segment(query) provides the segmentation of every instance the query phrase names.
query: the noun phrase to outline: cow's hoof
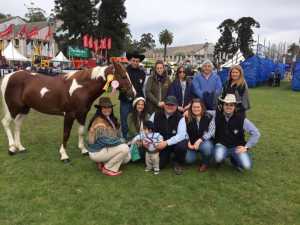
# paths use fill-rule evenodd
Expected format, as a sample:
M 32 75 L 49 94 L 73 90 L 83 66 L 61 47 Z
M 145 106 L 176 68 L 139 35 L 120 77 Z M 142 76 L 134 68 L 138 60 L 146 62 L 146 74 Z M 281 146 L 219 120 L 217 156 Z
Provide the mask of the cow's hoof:
M 17 152 L 13 152 L 9 150 L 8 149 L 8 154 L 11 156 L 15 155 Z
M 19 153 L 27 153 L 28 152 L 27 149 L 23 149 L 25 150 L 20 150 Z
M 69 164 L 70 163 L 70 159 L 65 159 L 61 161 L 65 164 Z

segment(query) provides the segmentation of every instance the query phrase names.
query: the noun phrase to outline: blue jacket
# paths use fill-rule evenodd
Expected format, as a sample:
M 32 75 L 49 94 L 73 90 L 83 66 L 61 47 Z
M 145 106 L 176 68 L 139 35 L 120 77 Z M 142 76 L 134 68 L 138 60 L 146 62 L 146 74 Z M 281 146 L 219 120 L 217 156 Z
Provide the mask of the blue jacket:
M 179 79 L 175 79 L 170 86 L 168 91 L 167 96 L 174 96 L 177 98 L 179 106 L 182 106 L 183 103 L 184 108 L 187 104 L 188 105 L 192 98 L 192 85 L 191 81 L 187 79 L 186 82 L 186 87 L 184 95 L 184 103 L 183 100 L 182 89 L 181 84 Z
M 201 73 L 200 73 L 193 78 L 192 85 L 192 91 L 195 96 L 203 100 L 208 110 L 213 110 L 215 109 L 217 104 L 217 100 L 221 93 L 222 89 L 222 83 L 220 78 L 216 73 L 212 73 L 207 80 Z

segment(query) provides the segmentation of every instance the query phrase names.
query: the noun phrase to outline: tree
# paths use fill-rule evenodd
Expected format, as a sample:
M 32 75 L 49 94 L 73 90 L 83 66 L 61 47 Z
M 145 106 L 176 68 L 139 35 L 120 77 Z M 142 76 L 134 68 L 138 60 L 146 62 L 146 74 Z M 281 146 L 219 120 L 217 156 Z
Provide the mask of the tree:
M 63 21 L 63 23 L 59 31 L 62 31 L 64 34 L 56 38 L 61 49 L 66 49 L 68 45 L 82 46 L 82 38 L 84 34 L 93 34 L 95 29 L 94 22 L 95 18 L 93 16 L 95 15 L 94 11 L 93 6 L 90 0 L 55 0 L 55 7 L 54 11 L 57 18 Z
M 287 51 L 289 53 L 293 56 L 291 57 L 294 58 L 300 55 L 300 46 L 295 43 L 294 43 L 290 45 Z
M 221 32 L 221 36 L 216 44 L 215 50 L 214 53 L 214 57 L 215 61 L 219 63 L 223 63 L 225 62 L 227 58 L 231 57 L 235 54 L 237 50 L 236 41 L 234 37 L 233 38 L 233 34 L 235 30 L 235 21 L 231 19 L 226 19 L 216 28 Z M 221 58 L 219 57 L 222 56 Z
M 166 29 L 162 31 L 161 31 L 159 35 L 159 39 L 160 45 L 161 43 L 164 47 L 164 61 L 166 61 L 167 47 L 167 45 L 171 45 L 173 41 L 173 33 L 169 31 Z
M 259 22 L 258 22 L 254 19 L 251 17 L 241 17 L 235 24 L 235 28 L 238 36 L 237 41 L 238 49 L 239 47 L 244 57 L 246 58 L 250 57 L 254 54 L 251 48 L 254 42 L 253 37 L 254 31 L 253 33 L 253 28 L 259 28 L 260 26 Z
M 145 33 L 141 35 L 140 43 L 140 47 L 146 51 L 146 50 L 150 50 L 155 48 L 156 44 L 155 46 L 155 41 L 152 34 L 150 33 Z
M 127 36 L 130 32 L 127 23 L 123 22 L 126 17 L 127 17 L 126 8 L 124 4 L 126 0 L 113 0 L 115 1 L 107 0 L 102 0 L 102 4 L 100 6 L 97 17 L 99 22 L 97 26 L 96 34 L 101 37 L 112 37 L 112 47 L 111 51 L 110 51 L 112 55 L 119 55 L 124 52 Z
M 11 15 L 10 14 L 6 14 L 0 13 L 0 19 L 5 19 L 11 17 Z
M 26 7 L 28 12 L 25 14 L 25 18 L 29 21 L 27 22 L 34 22 L 45 21 L 47 20 L 45 15 L 46 13 L 46 11 L 38 7 L 33 3 L 35 2 L 30 2 L 30 6 L 26 5 L 24 6 Z

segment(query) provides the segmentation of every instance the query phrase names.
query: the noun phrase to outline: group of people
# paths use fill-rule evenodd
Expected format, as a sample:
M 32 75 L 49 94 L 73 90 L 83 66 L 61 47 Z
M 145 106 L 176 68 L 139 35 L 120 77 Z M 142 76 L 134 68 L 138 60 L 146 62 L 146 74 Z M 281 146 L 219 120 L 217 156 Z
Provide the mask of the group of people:
M 144 71 L 139 68 L 139 63 L 144 59 L 143 55 L 134 53 L 126 55 L 130 63 L 127 69 L 128 74 L 137 93 L 135 99 L 130 99 L 121 91 L 119 95 L 120 105 L 120 124 L 114 113 L 114 106 L 109 97 L 101 97 L 95 114 L 88 127 L 89 156 L 91 160 L 95 161 L 98 169 L 104 174 L 110 176 L 117 176 L 122 174 L 120 167 L 132 160 L 140 160 L 145 161 L 145 171 L 151 171 L 156 175 L 170 163 L 176 175 L 182 175 L 185 164 L 193 164 L 200 158 L 199 172 L 206 172 L 211 165 L 221 165 L 228 157 L 234 167 L 240 171 L 251 169 L 252 165 L 250 150 L 258 142 L 260 135 L 259 131 L 251 121 L 246 118 L 246 111 L 250 108 L 247 83 L 244 78 L 243 71 L 240 66 L 234 66 L 230 69 L 228 81 L 223 85 L 218 75 L 213 72 L 213 64 L 208 59 L 204 62 L 200 73 L 194 76 L 192 80 L 187 78 L 184 66 L 178 66 L 175 80 L 171 81 L 166 72 L 162 61 L 157 61 L 154 68 L 154 73 L 146 78 Z M 251 134 L 247 141 L 245 137 L 246 132 Z

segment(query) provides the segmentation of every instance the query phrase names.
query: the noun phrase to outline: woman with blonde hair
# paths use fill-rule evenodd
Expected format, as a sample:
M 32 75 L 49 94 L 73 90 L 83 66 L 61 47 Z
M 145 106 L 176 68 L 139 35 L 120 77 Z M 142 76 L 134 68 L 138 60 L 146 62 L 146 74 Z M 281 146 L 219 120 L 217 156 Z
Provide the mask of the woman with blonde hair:
M 250 105 L 248 91 L 248 87 L 246 81 L 244 77 L 244 73 L 242 67 L 239 65 L 235 65 L 230 68 L 229 72 L 228 79 L 224 85 L 222 91 L 221 98 L 223 98 L 228 94 L 234 94 L 236 98 L 237 102 L 237 112 L 239 112 L 245 114 L 246 111 L 250 109 Z

